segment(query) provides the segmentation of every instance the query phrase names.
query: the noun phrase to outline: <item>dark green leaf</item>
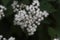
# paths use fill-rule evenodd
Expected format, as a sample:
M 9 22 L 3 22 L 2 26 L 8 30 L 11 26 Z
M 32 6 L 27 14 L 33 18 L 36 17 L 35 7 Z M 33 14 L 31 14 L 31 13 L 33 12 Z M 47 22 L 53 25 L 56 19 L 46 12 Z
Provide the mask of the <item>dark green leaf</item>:
M 49 27 L 48 28 L 48 32 L 51 37 L 55 37 L 57 33 L 56 32 L 53 28 Z
M 56 10 L 51 4 L 46 1 L 41 1 L 41 7 L 40 5 L 41 10 L 46 10 L 50 13 L 52 13 L 56 11 Z
M 6 6 L 10 0 L 2 0 L 3 4 Z

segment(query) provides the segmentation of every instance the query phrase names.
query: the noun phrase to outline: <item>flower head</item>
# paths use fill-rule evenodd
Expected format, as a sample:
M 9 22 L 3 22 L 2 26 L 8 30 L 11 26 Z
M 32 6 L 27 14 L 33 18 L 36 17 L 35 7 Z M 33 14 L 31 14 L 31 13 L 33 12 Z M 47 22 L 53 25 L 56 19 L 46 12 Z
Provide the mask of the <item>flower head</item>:
M 15 14 L 14 23 L 16 25 L 20 25 L 20 26 L 24 31 L 24 27 L 27 31 L 29 36 L 30 35 L 33 35 L 34 33 L 35 31 L 36 33 L 37 25 L 38 25 L 42 24 L 40 22 L 45 19 L 43 18 L 46 17 L 49 15 L 48 12 L 44 11 L 44 12 L 40 10 L 39 5 L 40 7 L 40 4 L 38 0 L 33 0 L 33 3 L 30 5 L 25 5 L 23 10 L 20 6 L 17 11 L 14 12 L 17 12 L 17 14 Z M 21 6 L 22 5 L 17 4 L 16 7 L 17 5 Z M 15 9 L 13 8 L 15 10 L 17 7 Z M 13 4 L 13 6 L 14 6 L 14 5 Z

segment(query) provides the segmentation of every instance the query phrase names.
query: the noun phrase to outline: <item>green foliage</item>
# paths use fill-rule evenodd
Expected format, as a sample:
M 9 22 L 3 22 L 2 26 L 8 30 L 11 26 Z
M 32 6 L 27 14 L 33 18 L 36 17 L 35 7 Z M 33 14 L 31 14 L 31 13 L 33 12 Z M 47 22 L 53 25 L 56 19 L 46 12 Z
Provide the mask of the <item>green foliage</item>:
M 60 4 L 60 0 L 57 0 L 59 4 Z
M 56 11 L 56 10 L 51 4 L 46 1 L 44 1 L 44 0 L 40 2 L 41 6 L 40 5 L 41 10 L 46 10 L 50 13 L 52 13 Z
M 55 37 L 57 33 L 56 32 L 53 28 L 49 27 L 48 30 L 49 35 L 54 38 Z
M 2 3 L 6 6 L 9 2 L 11 0 L 2 0 Z

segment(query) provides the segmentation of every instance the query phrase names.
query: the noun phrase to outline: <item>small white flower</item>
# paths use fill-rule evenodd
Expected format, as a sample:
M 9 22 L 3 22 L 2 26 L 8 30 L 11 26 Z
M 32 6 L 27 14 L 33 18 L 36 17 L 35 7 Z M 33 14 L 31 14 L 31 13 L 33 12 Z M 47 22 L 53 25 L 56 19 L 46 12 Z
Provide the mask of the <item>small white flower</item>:
M 39 1 L 38 0 L 34 0 L 33 3 L 33 5 L 38 4 L 35 6 L 40 6 Z
M 11 37 L 7 40 L 15 40 L 15 38 L 13 37 Z
M 29 10 L 29 6 L 26 6 L 26 10 Z
M 24 27 L 27 27 L 27 24 L 24 24 Z
M 41 20 L 42 19 L 38 19 L 39 23 Z
M 34 32 L 30 32 L 32 33 L 28 33 L 29 36 L 34 35 Z
M 33 27 L 30 25 L 27 26 L 31 29 Z
M 0 5 L 0 8 L 4 10 L 6 10 L 6 8 L 4 6 Z
M 44 17 L 41 17 L 41 20 L 44 20 Z
M 3 35 L 0 35 L 0 40 L 3 38 Z
M 35 28 L 37 28 L 37 25 L 35 24 L 31 25 Z
M 29 9 L 32 10 L 34 10 L 34 6 L 32 5 L 30 5 Z
M 29 30 L 31 30 L 31 32 L 35 32 L 37 30 L 33 27 Z
M 3 6 L 1 4 L 0 7 L 0 19 L 3 19 L 1 18 L 5 16 L 4 11 L 5 10 L 7 9 Z
M 37 19 L 37 17 L 35 16 L 33 16 L 33 19 Z
M 18 4 L 17 7 L 20 7 Z
M 13 11 L 15 12 L 19 11 L 17 8 Z
M 45 10 L 43 13 L 46 18 L 48 15 L 49 15 Z
M 32 31 L 28 28 L 27 27 L 27 32 L 31 32 Z
M 53 40 L 60 40 L 58 38 L 54 38 Z
M 3 40 L 8 40 L 5 38 L 3 38 Z
M 13 5 L 13 7 L 18 4 L 18 1 L 13 1 L 12 7 Z
M 40 25 L 39 21 L 37 24 L 38 25 Z
M 37 24 L 38 22 L 39 21 L 34 22 Z

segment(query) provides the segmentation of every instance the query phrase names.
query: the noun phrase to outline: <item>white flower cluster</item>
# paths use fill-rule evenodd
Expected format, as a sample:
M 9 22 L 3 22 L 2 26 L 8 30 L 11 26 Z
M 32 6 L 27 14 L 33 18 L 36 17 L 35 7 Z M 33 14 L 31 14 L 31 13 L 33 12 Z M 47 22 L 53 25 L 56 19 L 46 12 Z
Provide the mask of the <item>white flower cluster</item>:
M 3 11 L 7 9 L 3 6 L 1 4 L 0 7 L 0 19 L 5 16 Z
M 10 39 L 3 38 L 3 35 L 0 35 L 0 40 L 3 40 L 1 39 L 6 40 L 15 40 L 15 38 L 13 37 L 8 38 Z
M 44 11 L 42 12 L 39 7 L 40 5 L 38 0 L 33 0 L 33 3 L 30 5 L 23 5 L 25 4 L 20 5 L 19 6 L 18 1 L 14 1 L 12 5 L 12 6 L 14 10 L 14 12 L 17 12 L 17 14 L 15 14 L 14 23 L 16 25 L 20 25 L 23 30 L 24 30 L 25 27 L 28 33 L 28 35 L 33 35 L 36 30 L 38 24 L 39 26 L 40 24 L 40 22 L 45 19 L 43 18 L 46 17 L 49 15 L 48 12 Z M 25 7 L 24 8 L 24 9 L 21 8 Z
M 59 38 L 55 38 L 52 40 L 60 40 Z

